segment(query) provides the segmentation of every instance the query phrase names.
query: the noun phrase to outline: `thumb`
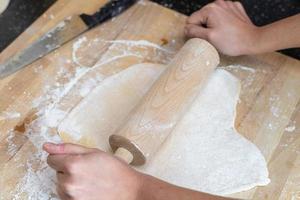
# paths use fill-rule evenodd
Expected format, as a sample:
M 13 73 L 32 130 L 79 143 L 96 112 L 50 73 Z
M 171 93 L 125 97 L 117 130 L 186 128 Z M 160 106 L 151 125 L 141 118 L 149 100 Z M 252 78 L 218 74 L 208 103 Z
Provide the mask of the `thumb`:
M 208 36 L 210 29 L 203 27 L 199 25 L 189 24 L 188 23 L 185 27 L 185 33 L 187 37 L 193 38 L 195 37 L 203 39 L 208 40 Z
M 84 147 L 84 146 L 68 143 L 63 143 L 59 144 L 51 143 L 48 142 L 43 145 L 43 149 L 50 154 L 83 154 L 88 153 L 94 151 L 94 149 Z

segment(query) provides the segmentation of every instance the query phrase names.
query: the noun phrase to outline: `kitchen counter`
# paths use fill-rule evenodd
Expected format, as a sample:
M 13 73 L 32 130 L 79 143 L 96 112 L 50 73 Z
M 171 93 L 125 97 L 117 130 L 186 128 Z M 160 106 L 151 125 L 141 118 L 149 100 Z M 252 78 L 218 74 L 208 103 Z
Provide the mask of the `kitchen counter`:
M 56 1 L 54 0 L 41 0 L 37 2 L 33 0 L 12 0 L 10 5 L 6 12 L 0 15 L 0 52 L 10 43 L 12 42 L 14 38 L 22 32 L 50 6 Z M 254 23 L 259 26 L 267 24 L 286 17 L 300 13 L 300 1 L 296 0 L 276 0 L 278 1 L 270 0 L 261 1 L 255 0 L 241 0 L 241 1 L 250 17 Z M 202 7 L 212 0 L 196 0 L 192 1 L 188 0 L 155 0 L 153 1 L 159 3 L 162 5 L 168 7 L 184 14 L 189 15 Z M 300 48 L 295 48 L 281 51 L 280 52 L 295 58 L 300 59 Z
M 142 62 L 167 63 L 171 55 L 167 53 L 160 53 L 154 49 L 146 46 L 131 45 L 141 40 L 145 40 L 175 53 L 184 44 L 185 40 L 183 29 L 186 16 L 180 14 L 153 3 L 145 1 L 137 4 L 121 15 L 83 34 L 25 68 L 10 76 L 0 81 L 0 99 L 0 189 L 0 199 L 11 199 L 16 196 L 20 199 L 30 199 L 25 195 L 41 200 L 39 194 L 43 194 L 47 200 L 47 194 L 52 194 L 55 187 L 52 180 L 54 173 L 46 167 L 45 154 L 42 154 L 41 144 L 54 138 L 57 132 L 52 120 L 47 124 L 39 124 L 54 105 L 70 106 L 70 101 L 77 100 L 84 97 L 78 95 L 82 87 L 71 87 L 83 70 L 96 69 L 100 70 L 102 78 L 109 77 L 134 64 Z M 268 163 L 271 183 L 263 187 L 256 187 L 251 190 L 231 195 L 234 197 L 259 200 L 263 199 L 276 200 L 296 199 L 299 197 L 300 167 L 300 61 L 274 52 L 255 56 L 226 57 L 222 55 L 220 66 L 227 70 L 241 80 L 242 87 L 236 116 L 235 126 L 239 133 L 252 142 L 259 148 Z M 92 0 L 87 4 L 81 0 L 59 0 L 12 44 L 0 56 L 0 60 L 27 46 L 33 41 L 63 19 L 71 15 L 84 12 L 93 13 L 106 1 Z M 121 48 L 112 43 L 116 40 L 130 42 Z M 33 114 L 37 109 L 40 113 L 36 121 Z

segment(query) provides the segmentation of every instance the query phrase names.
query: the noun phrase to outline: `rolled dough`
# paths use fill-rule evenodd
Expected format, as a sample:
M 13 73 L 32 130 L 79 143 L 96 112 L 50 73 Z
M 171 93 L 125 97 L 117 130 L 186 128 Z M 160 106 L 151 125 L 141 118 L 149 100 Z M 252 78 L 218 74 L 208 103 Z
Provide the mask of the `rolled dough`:
M 235 110 L 239 96 L 240 82 L 227 71 L 218 69 L 214 73 L 187 113 L 177 125 L 175 129 L 155 155 L 143 166 L 135 169 L 152 175 L 174 184 L 209 193 L 223 195 L 243 191 L 259 185 L 265 185 L 269 183 L 267 166 L 264 158 L 256 146 L 239 134 L 234 128 Z M 76 107 L 71 112 L 58 128 L 63 140 L 99 148 L 109 153 L 108 137 L 116 131 L 118 127 L 124 123 L 127 117 L 163 70 L 164 66 L 151 64 L 140 64 L 131 67 L 105 80 L 97 87 Z
M 166 181 L 177 185 L 218 195 L 224 195 L 244 191 L 250 189 L 255 186 L 262 186 L 269 183 L 267 166 L 264 157 L 255 145 L 243 137 L 235 130 L 234 125 L 236 110 L 236 105 L 239 99 L 240 83 L 237 79 L 228 72 L 224 70 L 218 69 L 214 73 L 205 88 L 197 98 L 190 109 L 177 126 L 164 144 L 156 154 L 154 158 L 147 163 L 149 164 L 139 169 Z
M 107 78 L 76 106 L 58 127 L 58 131 L 63 141 L 80 143 L 80 144 L 91 147 L 97 147 L 104 150 L 108 150 L 110 149 L 108 141 L 109 136 L 112 134 L 125 122 L 126 118 L 132 110 L 139 102 L 160 74 L 165 69 L 165 65 L 161 65 L 148 63 L 144 63 L 133 66 L 122 72 Z

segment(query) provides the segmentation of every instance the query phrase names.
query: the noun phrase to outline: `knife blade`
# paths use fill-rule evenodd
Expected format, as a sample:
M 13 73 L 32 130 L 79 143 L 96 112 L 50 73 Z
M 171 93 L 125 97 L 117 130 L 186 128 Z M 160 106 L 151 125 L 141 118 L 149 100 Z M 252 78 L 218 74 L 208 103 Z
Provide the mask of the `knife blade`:
M 58 48 L 62 45 L 88 30 L 93 28 L 98 25 L 118 15 L 133 5 L 137 0 L 111 0 L 102 7 L 101 7 L 99 11 L 91 15 L 84 14 L 71 16 L 67 18 L 61 22 L 31 45 L 8 59 L 7 61 L 0 65 L 0 79 L 1 79 L 15 72 L 32 63 L 36 60 L 46 55 L 52 51 Z

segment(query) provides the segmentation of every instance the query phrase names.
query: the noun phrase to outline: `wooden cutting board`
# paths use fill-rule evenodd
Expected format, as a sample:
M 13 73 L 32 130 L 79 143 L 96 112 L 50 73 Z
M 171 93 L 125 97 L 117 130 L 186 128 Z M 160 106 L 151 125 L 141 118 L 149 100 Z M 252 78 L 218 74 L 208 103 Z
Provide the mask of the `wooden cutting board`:
M 62 68 L 70 74 L 75 74 L 79 64 L 89 68 L 97 64 L 102 64 L 101 73 L 109 76 L 133 64 L 146 61 L 166 64 L 185 42 L 183 31 L 186 16 L 182 15 L 153 3 L 142 1 L 118 17 L 86 33 L 63 46 L 59 49 L 34 63 L 15 74 L 0 81 L 0 113 L 16 111 L 22 116 L 6 120 L 0 120 L 0 199 L 12 199 L 18 183 L 23 177 L 27 170 L 26 162 L 37 151 L 36 146 L 21 132 L 11 136 L 10 130 L 30 116 L 36 99 L 44 95 L 48 88 L 54 87 L 58 81 L 62 85 L 67 82 L 66 78 L 58 75 Z M 242 88 L 236 122 L 236 127 L 240 133 L 257 145 L 267 160 L 270 173 L 271 183 L 267 186 L 257 188 L 231 196 L 250 199 L 295 199 L 300 198 L 300 126 L 300 62 L 277 53 L 270 53 L 256 56 L 227 57 L 222 56 L 221 66 L 235 64 L 225 68 L 239 78 L 242 82 Z M 4 60 L 29 44 L 64 18 L 72 14 L 84 12 L 92 13 L 106 2 L 99 0 L 90 0 L 88 4 L 78 0 L 71 1 L 61 0 L 56 3 L 0 55 L 0 63 Z M 159 45 L 168 51 L 158 51 L 151 47 L 119 46 L 109 42 L 100 42 L 104 41 L 120 40 L 145 40 Z M 76 58 L 74 62 L 74 46 L 84 35 L 85 41 L 76 52 Z M 65 100 L 70 104 L 76 104 L 82 98 L 75 95 L 71 100 Z M 125 51 L 134 54 L 125 56 L 121 53 Z M 111 62 L 105 63 L 110 58 L 115 58 L 119 57 Z M 21 194 L 21 199 L 27 199 L 26 194 Z M 15 151 L 10 151 L 13 145 Z M 247 67 L 240 67 L 236 65 L 241 65 Z M 41 164 L 36 162 L 37 166 Z

